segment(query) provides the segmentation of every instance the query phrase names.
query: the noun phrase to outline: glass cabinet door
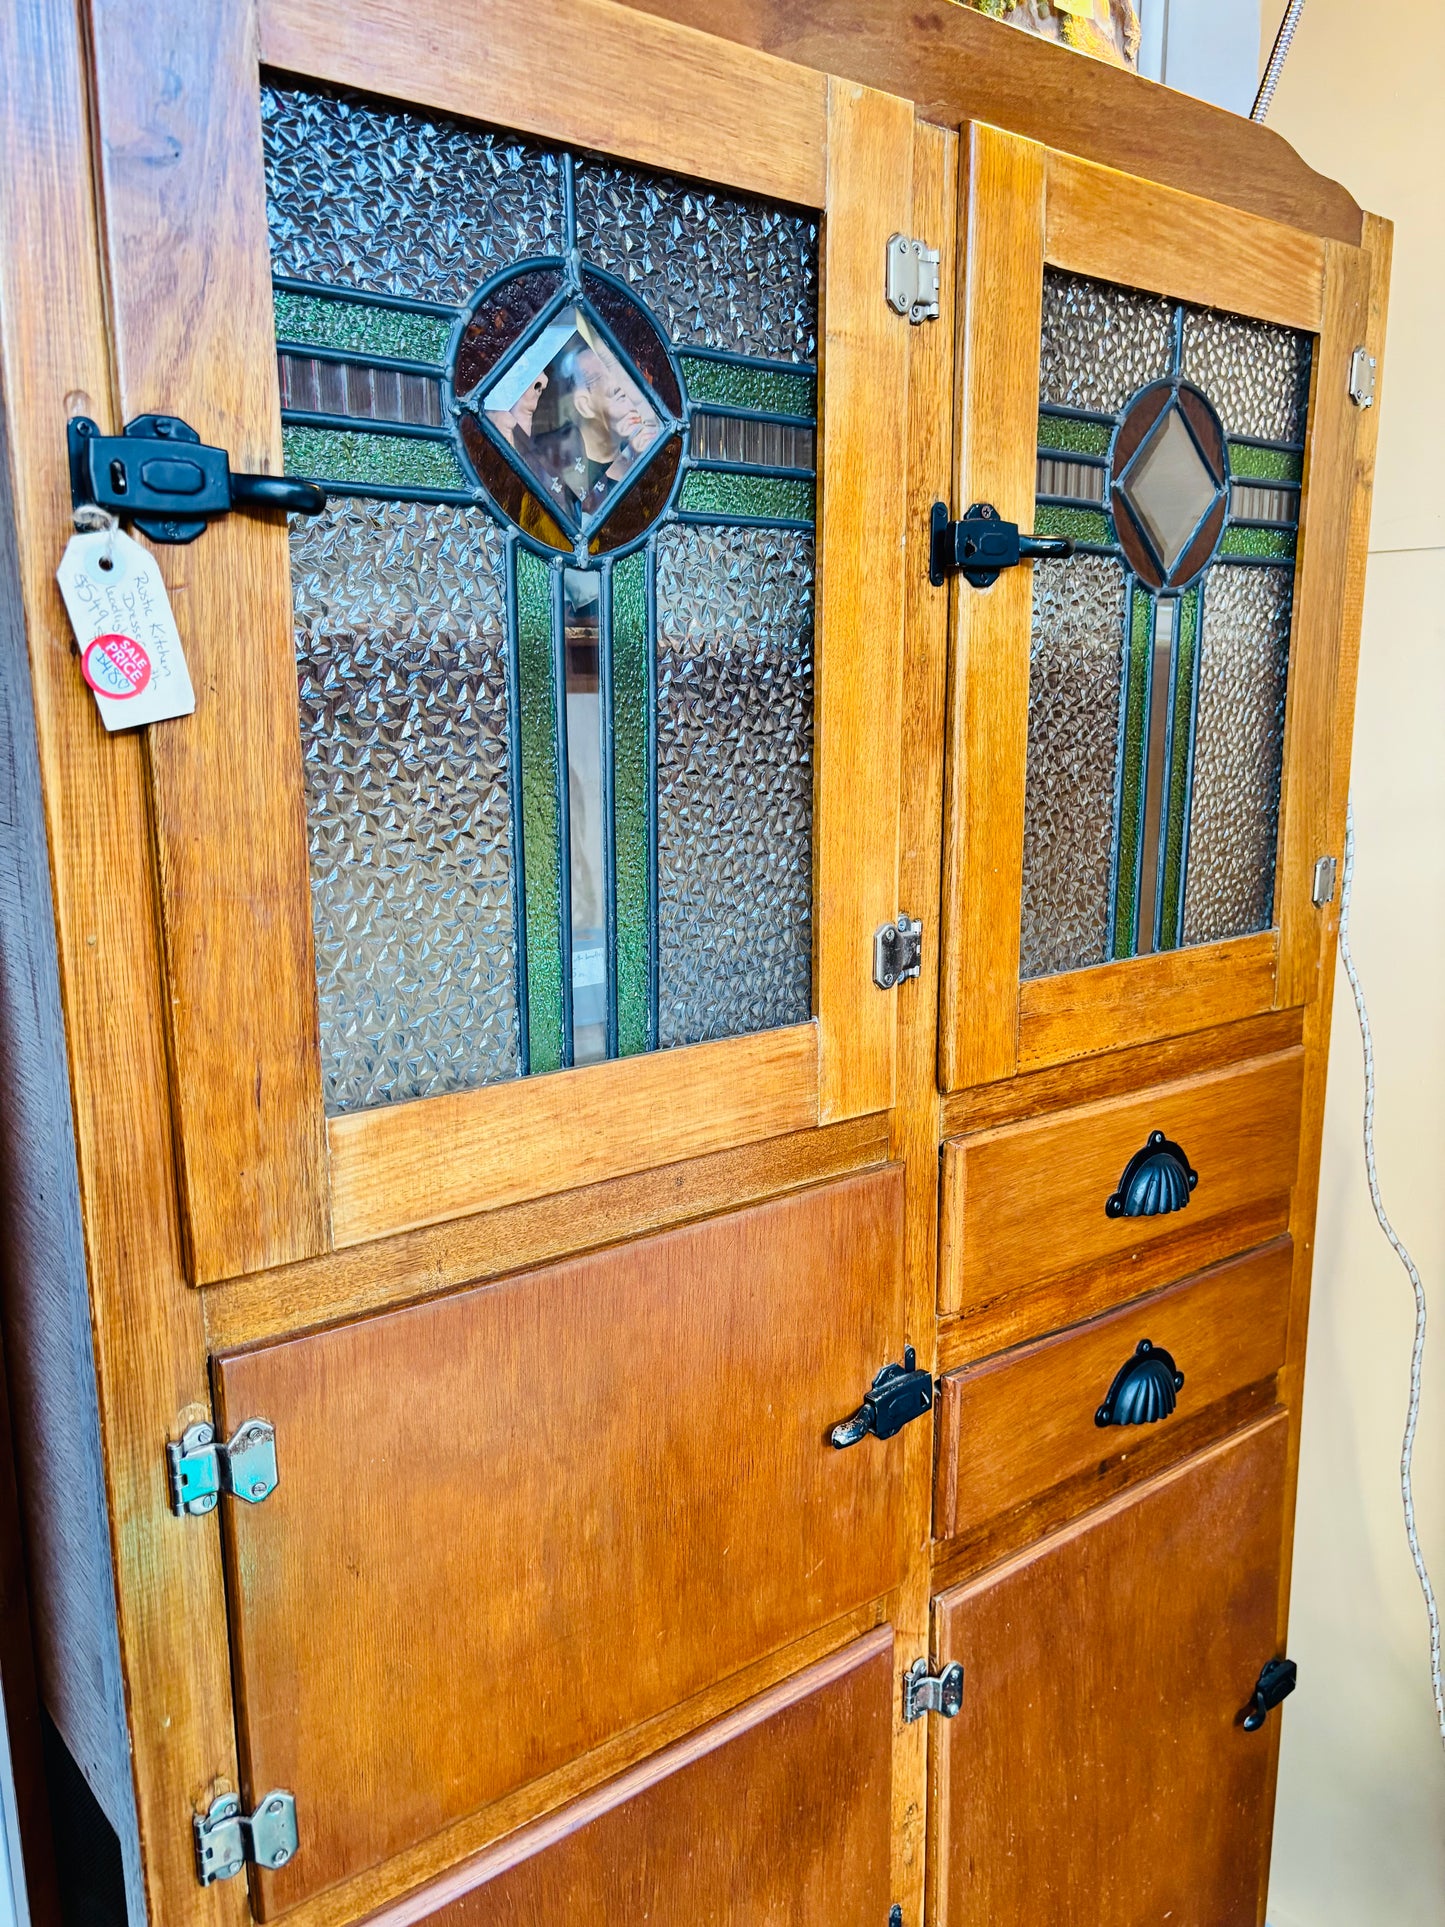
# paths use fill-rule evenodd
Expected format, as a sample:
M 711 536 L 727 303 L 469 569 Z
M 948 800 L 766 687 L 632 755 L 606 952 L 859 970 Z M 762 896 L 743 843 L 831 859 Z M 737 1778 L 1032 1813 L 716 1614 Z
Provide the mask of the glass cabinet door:
M 1350 358 L 1347 320 L 1364 281 L 1359 255 L 978 127 L 974 131 L 967 301 L 975 360 L 965 402 L 962 502 L 986 499 L 1037 534 L 1070 539 L 1073 554 L 1019 569 L 990 589 L 957 588 L 955 637 L 960 667 L 948 838 L 943 1049 L 946 1082 L 953 1088 L 1302 1001 L 1300 960 L 1319 938 L 1309 891 L 1329 767 L 1328 704 L 1337 646 L 1329 561 L 1342 550 L 1348 491 L 1337 486 L 1337 449 L 1353 439 L 1342 405 Z M 997 302 L 1031 353 L 999 361 Z
M 111 158 L 117 319 L 127 416 L 165 371 L 166 407 L 245 466 L 319 482 L 328 504 L 315 518 L 229 518 L 185 559 L 210 618 L 198 640 L 198 715 L 157 733 L 157 793 L 181 1152 L 195 1272 L 201 1280 L 889 1106 L 895 1001 L 872 985 L 872 933 L 896 916 L 907 324 L 879 293 L 888 235 L 908 225 L 911 105 L 717 42 L 701 70 L 686 29 L 581 2 L 552 24 L 590 49 L 572 62 L 520 8 L 488 26 L 485 48 L 441 1 L 417 7 L 414 45 L 362 8 L 276 2 L 261 11 L 261 61 L 183 197 L 158 200 L 141 175 Z M 164 245 L 198 282 L 182 318 L 145 301 L 143 261 Z

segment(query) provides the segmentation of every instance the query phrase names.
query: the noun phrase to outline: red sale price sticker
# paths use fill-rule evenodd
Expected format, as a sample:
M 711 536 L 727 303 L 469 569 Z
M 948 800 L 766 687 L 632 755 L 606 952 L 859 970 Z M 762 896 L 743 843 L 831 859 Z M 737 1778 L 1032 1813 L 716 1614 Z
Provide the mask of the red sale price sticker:
M 85 650 L 82 657 L 82 671 L 89 686 L 97 693 L 115 700 L 127 700 L 138 696 L 150 683 L 152 671 L 150 660 L 143 646 L 132 637 L 116 633 L 97 637 Z

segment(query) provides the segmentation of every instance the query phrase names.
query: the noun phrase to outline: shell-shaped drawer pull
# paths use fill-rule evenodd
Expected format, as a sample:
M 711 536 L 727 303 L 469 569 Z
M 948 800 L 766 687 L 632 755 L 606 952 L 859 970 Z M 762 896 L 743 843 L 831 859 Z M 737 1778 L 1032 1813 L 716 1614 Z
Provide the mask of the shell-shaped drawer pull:
M 1169 1214 L 1186 1207 L 1199 1178 L 1180 1145 L 1166 1138 L 1163 1132 L 1156 1130 L 1126 1164 L 1116 1191 L 1106 1200 L 1105 1209 L 1109 1217 L 1149 1217 Z
M 1169 1416 L 1176 1409 L 1178 1392 L 1184 1385 L 1184 1374 L 1176 1369 L 1174 1358 L 1167 1350 L 1155 1347 L 1149 1339 L 1140 1340 L 1134 1354 L 1117 1373 L 1106 1398 L 1095 1414 L 1096 1426 L 1153 1424 Z

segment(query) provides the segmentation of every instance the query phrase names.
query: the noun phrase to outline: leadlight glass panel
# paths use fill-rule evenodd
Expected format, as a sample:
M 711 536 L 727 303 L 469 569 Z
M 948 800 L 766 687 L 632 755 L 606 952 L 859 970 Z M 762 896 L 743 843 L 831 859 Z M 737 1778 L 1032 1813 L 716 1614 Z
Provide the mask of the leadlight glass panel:
M 1312 342 L 1306 334 L 1048 270 L 1042 304 L 1037 529 L 1076 539 L 1075 561 L 1036 567 L 1021 954 L 1024 978 L 1267 929 L 1273 914 L 1285 694 Z M 1118 592 L 1098 598 L 1098 568 L 1113 570 Z
M 331 506 L 291 535 L 327 1106 L 336 1112 L 806 1019 L 811 1011 L 813 562 L 818 316 L 817 216 L 342 92 L 281 83 L 262 89 L 285 467 L 327 486 Z

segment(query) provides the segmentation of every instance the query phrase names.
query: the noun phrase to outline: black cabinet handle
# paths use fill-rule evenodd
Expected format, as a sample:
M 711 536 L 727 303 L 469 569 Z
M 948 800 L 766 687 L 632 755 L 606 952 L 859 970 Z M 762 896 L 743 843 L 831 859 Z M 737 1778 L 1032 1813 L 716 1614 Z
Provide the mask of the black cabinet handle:
M 976 588 L 990 587 L 1002 570 L 1038 559 L 1065 559 L 1073 555 L 1075 546 L 1071 538 L 1038 537 L 1021 533 L 1017 524 L 1004 521 L 991 503 L 974 503 L 959 521 L 949 520 L 946 503 L 938 502 L 933 505 L 930 533 L 930 580 L 934 586 L 941 586 L 949 573 L 960 573 Z
M 1180 1145 L 1166 1138 L 1162 1131 L 1153 1131 L 1143 1147 L 1130 1158 L 1121 1176 L 1117 1190 L 1106 1200 L 1105 1209 L 1109 1217 L 1146 1217 L 1169 1214 L 1186 1207 L 1199 1178 Z
M 890 1363 L 878 1372 L 861 1406 L 846 1420 L 833 1427 L 829 1439 L 836 1450 L 850 1447 L 870 1434 L 881 1440 L 891 1438 L 905 1425 L 931 1409 L 933 1398 L 932 1378 L 928 1371 L 915 1369 L 915 1349 L 906 1347 L 902 1364 Z
M 1116 1374 L 1105 1401 L 1096 1411 L 1096 1426 L 1152 1424 L 1168 1417 L 1176 1408 L 1178 1392 L 1184 1385 L 1184 1374 L 1177 1370 L 1172 1355 L 1145 1338 L 1138 1345 L 1134 1354 Z
M 1284 1656 L 1267 1661 L 1260 1673 L 1253 1696 L 1241 1713 L 1240 1719 L 1245 1731 L 1254 1733 L 1263 1727 L 1269 1713 L 1294 1691 L 1297 1683 L 1297 1664 Z

